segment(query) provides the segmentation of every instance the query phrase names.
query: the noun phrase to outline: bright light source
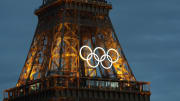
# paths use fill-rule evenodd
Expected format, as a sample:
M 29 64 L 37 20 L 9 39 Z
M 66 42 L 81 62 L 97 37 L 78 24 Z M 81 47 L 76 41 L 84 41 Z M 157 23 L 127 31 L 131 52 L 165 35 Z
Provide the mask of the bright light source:
M 112 66 L 112 64 L 118 61 L 120 56 L 119 55 L 119 54 L 116 50 L 111 48 L 106 52 L 105 51 L 102 47 L 96 47 L 92 52 L 92 49 L 88 46 L 82 46 L 80 49 L 79 53 L 82 60 L 86 61 L 87 63 L 90 67 L 95 68 L 99 66 L 99 62 L 103 68 L 106 69 L 110 69 Z M 82 56 L 82 50 L 85 48 L 87 48 L 91 53 L 87 55 L 87 57 L 86 58 Z M 114 51 L 117 55 L 117 57 L 115 61 L 113 61 L 111 56 L 109 54 L 110 51 Z M 106 59 L 107 58 L 110 63 L 110 66 L 106 67 L 104 66 L 102 62 Z M 91 65 L 92 64 L 88 61 L 91 60 L 93 58 L 94 57 L 97 62 L 97 64 L 95 66 Z M 104 54 L 100 57 L 95 53 L 97 50 L 102 50 Z

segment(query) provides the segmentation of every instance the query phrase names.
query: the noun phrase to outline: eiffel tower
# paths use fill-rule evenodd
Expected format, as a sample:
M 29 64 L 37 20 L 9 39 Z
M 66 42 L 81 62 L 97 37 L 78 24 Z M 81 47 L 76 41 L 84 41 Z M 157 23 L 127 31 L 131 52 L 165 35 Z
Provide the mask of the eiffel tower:
M 38 17 L 38 23 L 28 55 L 18 81 L 16 87 L 8 89 L 4 91 L 4 101 L 150 101 L 150 96 L 151 94 L 149 86 L 150 82 L 141 82 L 137 81 L 126 59 L 116 34 L 109 16 L 109 12 L 112 8 L 112 4 L 107 0 L 42 0 L 42 5 L 34 12 Z

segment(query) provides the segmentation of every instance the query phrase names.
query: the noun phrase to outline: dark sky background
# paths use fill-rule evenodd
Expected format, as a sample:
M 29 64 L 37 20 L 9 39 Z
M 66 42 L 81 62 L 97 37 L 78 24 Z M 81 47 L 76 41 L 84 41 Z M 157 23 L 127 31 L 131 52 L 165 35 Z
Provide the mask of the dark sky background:
M 180 101 L 180 0 L 113 0 L 113 9 L 110 14 L 110 16 L 126 56 L 133 71 L 138 81 L 151 81 L 151 90 L 152 92 L 151 101 Z M 17 81 L 26 58 L 32 39 L 37 23 L 37 17 L 33 14 L 34 10 L 38 8 L 41 3 L 40 0 L 0 0 L 0 101 L 4 97 L 2 91 L 7 88 L 14 87 Z

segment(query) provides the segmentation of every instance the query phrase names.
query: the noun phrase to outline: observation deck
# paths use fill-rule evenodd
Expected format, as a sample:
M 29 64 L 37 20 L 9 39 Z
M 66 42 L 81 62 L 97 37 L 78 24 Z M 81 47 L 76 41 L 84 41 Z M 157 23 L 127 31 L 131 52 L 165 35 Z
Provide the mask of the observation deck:
M 51 8 L 68 9 L 75 9 L 81 11 L 98 12 L 96 13 L 100 12 L 98 13 L 106 12 L 107 15 L 108 13 L 108 11 L 113 8 L 112 7 L 111 3 L 106 2 L 108 1 L 102 0 L 44 0 L 42 6 L 41 4 L 40 8 L 35 11 L 36 16 L 37 15 L 41 12 Z
M 92 99 L 94 98 L 99 99 L 115 100 L 119 101 L 118 99 L 122 99 L 121 101 L 124 99 L 130 99 L 126 101 L 141 101 L 140 99 L 144 99 L 143 101 L 149 101 L 150 90 L 149 82 L 139 82 L 120 80 L 112 79 L 92 78 L 86 77 L 78 78 L 67 76 L 52 76 L 50 77 L 45 79 L 41 79 L 30 82 L 26 85 L 9 89 L 4 92 L 4 101 L 10 101 L 14 99 L 19 99 L 19 101 L 23 101 L 24 98 L 28 101 L 34 101 L 33 99 L 37 98 L 39 94 L 40 95 L 42 96 L 46 99 L 48 99 L 48 97 L 56 96 L 69 97 L 68 100 L 69 101 L 69 99 L 76 99 L 81 98 L 81 99 L 85 98 Z M 136 100 L 129 100 L 131 99 L 135 99 L 133 98 L 137 97 Z

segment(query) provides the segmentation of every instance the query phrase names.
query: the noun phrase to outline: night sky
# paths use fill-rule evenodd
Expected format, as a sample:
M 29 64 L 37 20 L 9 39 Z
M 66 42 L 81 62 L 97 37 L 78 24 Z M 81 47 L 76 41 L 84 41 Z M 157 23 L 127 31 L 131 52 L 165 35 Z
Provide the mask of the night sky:
M 180 0 L 113 0 L 113 9 L 110 13 L 110 16 L 117 34 L 126 56 L 133 71 L 138 81 L 151 81 L 151 89 L 152 93 L 151 97 L 151 101 L 180 101 Z M 15 86 L 26 58 L 35 30 L 37 23 L 37 17 L 33 14 L 34 10 L 38 8 L 41 3 L 41 0 L 0 0 L 0 101 L 3 97 L 3 90 Z

